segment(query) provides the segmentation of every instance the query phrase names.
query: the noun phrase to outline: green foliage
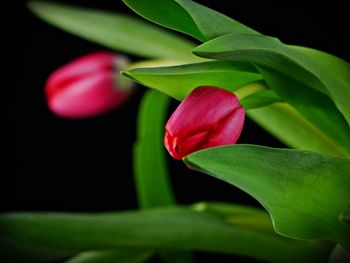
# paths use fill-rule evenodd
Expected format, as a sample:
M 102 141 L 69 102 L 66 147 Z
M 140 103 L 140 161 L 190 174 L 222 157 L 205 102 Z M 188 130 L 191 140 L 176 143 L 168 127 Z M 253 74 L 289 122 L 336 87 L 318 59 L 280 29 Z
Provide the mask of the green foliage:
M 117 250 L 103 251 L 95 251 L 83 252 L 64 262 L 67 263 L 123 263 L 140 263 L 145 262 L 152 256 L 152 252 L 148 251 L 144 249 L 124 249 Z
M 274 222 L 275 229 L 280 234 L 294 238 L 309 239 L 318 239 L 333 240 L 350 249 L 350 226 L 343 224 L 339 219 L 339 214 L 346 208 L 350 201 L 350 193 L 349 189 L 350 181 L 350 160 L 325 156 L 313 152 L 285 149 L 276 149 L 253 145 L 231 145 L 203 150 L 192 154 L 184 159 L 185 163 L 193 168 L 218 178 L 236 186 L 253 196 L 269 211 Z
M 277 103 L 272 105 L 247 111 L 247 115 L 265 129 L 289 146 L 293 148 L 315 151 L 321 153 L 333 156 L 343 156 L 344 152 L 340 149 L 338 144 L 336 144 L 318 128 L 307 120 L 291 106 L 285 103 Z
M 137 55 L 143 57 L 157 57 L 174 58 L 182 60 L 192 59 L 190 51 L 194 46 L 191 42 L 185 40 L 178 36 L 153 25 L 136 18 L 122 14 L 104 11 L 49 2 L 45 2 L 33 1 L 28 4 L 29 8 L 39 17 L 50 24 L 71 33 L 109 48 Z
M 273 69 L 304 84 L 305 86 L 310 87 L 330 97 L 349 123 L 350 123 L 350 109 L 349 105 L 350 97 L 350 65 L 346 62 L 338 58 L 319 51 L 300 47 L 284 45 L 278 39 L 261 35 L 251 34 L 228 34 L 207 42 L 194 49 L 195 54 L 205 57 L 219 59 L 227 59 L 250 62 Z
M 41 213 L 26 213 L 4 214 L 0 216 L 0 256 L 6 262 L 36 262 L 68 256 L 80 251 L 95 250 L 110 250 L 124 248 L 146 248 L 164 250 L 168 249 L 208 251 L 235 254 L 273 262 L 324 262 L 331 248 L 328 243 L 298 241 L 282 237 L 270 231 L 254 229 L 250 229 L 246 224 L 240 225 L 240 219 L 236 222 L 232 219 L 240 213 L 236 208 L 236 214 L 228 213 L 232 223 L 223 214 L 219 215 L 207 212 L 178 207 L 152 209 L 130 212 L 87 214 Z M 266 220 L 266 225 L 270 222 L 269 218 L 255 217 L 257 221 Z M 243 215 L 247 214 L 240 205 Z M 223 209 L 211 208 L 215 211 Z M 254 217 L 250 220 L 255 221 Z
M 134 147 L 134 174 L 136 187 L 140 208 L 148 208 L 164 206 L 169 206 L 175 204 L 175 198 L 173 194 L 169 180 L 170 180 L 166 160 L 165 149 L 163 145 L 164 127 L 167 115 L 167 110 L 170 99 L 168 96 L 153 90 L 148 90 L 144 96 L 139 109 L 137 131 L 138 129 L 137 140 Z M 188 263 L 193 262 L 191 253 L 187 252 L 170 251 L 161 251 L 161 256 L 168 262 L 177 262 Z
M 170 98 L 156 91 L 150 90 L 144 96 L 140 106 L 138 118 L 138 129 L 137 140 L 134 147 L 134 167 L 135 181 L 139 202 L 141 208 L 148 208 L 152 207 L 173 205 L 175 201 L 169 180 L 168 168 L 166 162 L 165 150 L 163 145 L 164 129 L 165 122 L 167 115 L 167 109 Z
M 97 262 L 139 259 L 146 260 L 155 251 L 162 251 L 164 259 L 174 262 L 191 262 L 186 251 L 195 250 L 237 254 L 274 262 L 326 262 L 333 242 L 298 241 L 276 235 L 274 229 L 280 234 L 291 238 L 331 240 L 350 249 L 349 205 L 350 201 L 350 160 L 330 156 L 350 158 L 350 64 L 336 57 L 310 48 L 282 44 L 277 38 L 265 36 L 222 14 L 189 0 L 161 0 L 155 5 L 153 0 L 122 0 L 131 8 L 142 16 L 158 24 L 189 35 L 204 43 L 194 49 L 194 44 L 159 28 L 125 15 L 52 3 L 32 2 L 28 5 L 34 13 L 49 23 L 76 35 L 110 48 L 144 57 L 161 58 L 161 62 L 147 61 L 154 68 L 132 68 L 122 73 L 128 77 L 158 91 L 148 91 L 141 104 L 138 121 L 138 137 L 134 150 L 135 179 L 140 205 L 146 211 L 89 215 L 77 214 L 8 214 L 0 216 L 0 256 L 16 262 L 34 262 L 64 258 L 82 252 L 70 260 L 69 263 Z M 227 204 L 197 204 L 192 209 L 177 207 L 149 209 L 153 207 L 174 205 L 174 197 L 170 187 L 162 140 L 167 106 L 170 99 L 157 90 L 180 101 L 197 86 L 216 86 L 235 92 L 251 118 L 289 146 L 315 152 L 275 149 L 250 145 L 235 145 L 204 150 L 192 154 L 183 159 L 189 166 L 233 184 L 256 198 L 270 212 L 274 225 L 273 229 L 269 216 L 262 210 Z M 191 48 L 194 54 L 206 59 L 199 63 L 178 65 L 201 61 L 190 53 Z M 167 60 L 167 67 L 158 67 Z
M 242 86 L 262 79 L 261 75 L 258 72 L 250 63 L 241 63 L 226 61 L 211 61 L 207 62 L 181 65 L 171 67 L 139 68 L 123 72 L 123 74 L 144 85 L 160 91 L 176 99 L 181 100 L 196 87 L 201 86 L 206 86 L 210 85 L 224 88 L 231 91 L 235 91 Z
M 129 7 L 142 16 L 158 24 L 190 35 L 201 41 L 205 41 L 224 34 L 231 33 L 258 33 L 242 24 L 220 13 L 192 1 L 188 0 L 165 0 L 159 1 L 156 6 L 152 0 L 141 0 L 137 1 L 129 0 L 123 0 Z

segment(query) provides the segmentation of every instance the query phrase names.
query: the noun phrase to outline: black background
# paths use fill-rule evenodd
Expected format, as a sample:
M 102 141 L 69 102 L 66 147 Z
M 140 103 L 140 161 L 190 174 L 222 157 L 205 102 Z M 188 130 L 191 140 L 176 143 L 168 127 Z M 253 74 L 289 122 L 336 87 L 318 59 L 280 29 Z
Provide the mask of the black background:
M 3 95 L 3 100 L 7 106 L 7 125 L 10 135 L 3 137 L 3 144 L 10 143 L 9 151 L 4 150 L 7 158 L 3 160 L 0 206 L 2 211 L 99 211 L 132 209 L 137 208 L 132 172 L 131 156 L 136 127 L 135 123 L 138 105 L 145 88 L 140 86 L 129 102 L 112 113 L 93 119 L 74 121 L 59 118 L 53 115 L 46 107 L 43 89 L 47 76 L 58 67 L 81 55 L 104 48 L 66 33 L 43 22 L 31 14 L 25 7 L 25 1 L 16 1 L 16 8 L 8 12 L 13 25 L 7 27 L 13 35 L 8 42 L 13 49 L 10 61 L 16 65 L 7 68 L 14 76 L 4 89 L 14 91 L 10 98 Z M 290 1 L 231 1 L 199 1 L 265 34 L 279 37 L 284 43 L 303 45 L 323 50 L 349 60 L 348 21 L 347 8 L 335 1 L 322 3 L 315 5 Z M 183 163 L 169 159 L 172 175 L 171 179 L 179 202 L 185 204 L 203 200 L 237 202 L 258 205 L 252 198 L 231 186 L 206 175 L 188 171 Z M 285 147 L 283 145 L 248 119 L 239 142 L 265 145 L 275 147 Z M 120 1 L 76 1 L 62 1 L 63 2 L 109 10 L 115 10 L 135 15 Z

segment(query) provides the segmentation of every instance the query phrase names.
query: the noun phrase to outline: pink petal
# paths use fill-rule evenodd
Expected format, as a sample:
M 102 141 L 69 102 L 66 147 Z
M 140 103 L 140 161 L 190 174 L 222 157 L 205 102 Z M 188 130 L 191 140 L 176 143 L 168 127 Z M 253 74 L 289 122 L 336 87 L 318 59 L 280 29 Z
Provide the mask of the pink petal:
M 53 95 L 49 100 L 49 107 L 53 112 L 62 117 L 71 118 L 85 118 L 98 115 L 111 110 L 118 106 L 126 100 L 130 93 L 123 90 L 119 90 L 114 87 L 114 82 L 112 74 L 106 74 L 103 72 L 99 72 L 92 74 L 88 77 L 72 82 L 59 92 Z
M 210 134 L 206 144 L 202 145 L 202 149 L 231 144 L 235 144 L 240 136 L 243 128 L 245 116 L 244 108 L 240 107 L 220 121 L 218 125 Z
M 72 82 L 76 81 L 76 80 L 97 72 L 113 72 L 113 69 L 116 58 L 116 54 L 111 52 L 99 51 L 80 57 L 61 67 L 52 73 L 49 78 L 47 82 L 45 91 L 48 97 L 52 96 L 54 94 L 64 88 Z
M 179 106 L 166 124 L 166 130 L 173 136 L 179 137 L 197 133 L 211 129 L 216 126 L 217 122 L 229 114 L 236 108 L 239 106 L 239 101 L 232 93 L 226 90 L 214 87 L 199 87 L 192 91 Z

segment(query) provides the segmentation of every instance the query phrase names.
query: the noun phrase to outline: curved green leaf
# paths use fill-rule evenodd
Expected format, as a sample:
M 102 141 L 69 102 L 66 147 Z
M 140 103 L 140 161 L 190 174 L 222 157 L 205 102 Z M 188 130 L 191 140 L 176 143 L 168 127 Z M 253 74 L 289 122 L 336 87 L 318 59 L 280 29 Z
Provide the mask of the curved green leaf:
M 350 160 L 325 156 L 311 152 L 286 149 L 276 149 L 253 145 L 232 145 L 208 149 L 196 152 L 184 158 L 185 163 L 191 167 L 218 178 L 236 186 L 253 196 L 268 210 L 272 217 L 276 231 L 283 235 L 295 238 L 333 240 L 350 249 L 350 227 L 342 223 L 339 219 L 339 215 L 350 202 Z
M 130 0 L 123 0 L 130 8 L 140 15 L 158 24 L 190 35 L 202 41 L 206 41 L 215 37 L 229 33 L 257 33 L 257 32 L 242 24 L 216 11 L 189 0 L 165 0 L 159 1 L 155 6 L 153 0 L 140 0 L 136 1 Z
M 261 35 L 251 34 L 228 34 L 207 42 L 196 48 L 192 51 L 197 55 L 210 58 L 223 59 L 228 59 L 251 62 L 261 66 L 269 67 L 299 81 L 307 86 L 311 87 L 324 94 L 329 95 L 349 123 L 350 123 L 350 109 L 349 105 L 350 97 L 350 65 L 346 62 L 340 59 L 325 53 L 315 50 L 300 47 L 284 45 L 278 39 Z
M 263 107 L 264 107 L 271 104 L 279 102 L 282 102 L 282 99 L 272 90 L 261 90 L 263 91 L 259 91 L 240 100 L 241 103 L 247 111 L 248 110 Z
M 139 263 L 146 262 L 153 254 L 153 253 L 144 249 L 119 249 L 121 250 L 98 251 L 93 251 L 83 252 L 69 259 L 64 263 L 123 263 Z
M 138 129 L 137 140 L 134 147 L 134 169 L 135 181 L 139 202 L 141 208 L 147 208 L 161 206 L 168 206 L 174 204 L 175 201 L 169 180 L 169 176 L 166 161 L 165 149 L 163 143 L 165 119 L 167 114 L 167 108 L 171 98 L 153 90 L 148 90 L 141 101 L 138 118 Z
M 31 11 L 43 20 L 68 32 L 112 49 L 129 53 L 145 57 L 168 57 L 183 60 L 183 59 L 190 60 L 193 56 L 189 51 L 194 47 L 192 43 L 173 34 L 151 24 L 146 23 L 142 20 L 121 14 L 86 8 L 48 2 L 40 2 L 33 1 L 28 4 Z
M 164 127 L 166 120 L 168 106 L 170 101 L 169 97 L 154 90 L 148 90 L 141 101 L 138 117 L 138 121 L 137 130 L 138 128 L 137 140 L 134 146 L 134 171 L 135 181 L 139 204 L 141 208 L 148 208 L 164 206 L 169 206 L 175 204 L 175 199 L 170 185 L 166 159 L 165 150 L 163 143 L 164 133 Z M 161 251 L 161 256 L 166 259 L 166 262 L 192 262 L 192 256 L 190 252 L 166 251 Z
M 313 49 L 297 46 L 289 46 L 289 48 L 295 52 L 298 61 L 305 61 L 305 67 L 307 68 L 320 79 L 325 86 L 331 98 L 332 98 L 339 109 L 343 114 L 347 120 L 350 126 L 350 109 L 349 105 L 350 95 L 350 64 L 347 62 L 337 57 L 330 54 Z
M 340 156 L 344 154 L 337 144 L 327 136 L 318 128 L 307 120 L 291 106 L 285 103 L 278 103 L 265 107 L 253 109 L 246 112 L 248 117 L 252 119 L 262 127 L 287 145 L 297 149 L 309 150 L 333 156 Z
M 274 70 L 259 65 L 258 68 L 268 85 L 270 87 L 280 96 L 297 110 L 308 120 L 317 127 L 338 147 L 339 157 L 350 157 L 350 128 L 343 116 L 337 109 L 332 101 L 325 95 L 307 87 L 301 83 Z
M 132 212 L 96 214 L 25 213 L 11 214 L 4 214 L 0 216 L 0 254 L 5 261 L 20 262 L 19 257 L 29 262 L 39 262 L 33 259 L 33 255 L 41 255 L 52 250 L 59 251 L 62 255 L 78 251 L 115 249 L 120 247 L 131 248 L 144 248 L 198 250 L 236 254 L 274 262 L 324 262 L 331 248 L 328 243 L 319 243 L 298 241 L 279 236 L 275 233 L 269 233 L 265 231 L 258 231 L 240 227 L 239 224 L 230 224 L 220 217 L 203 212 L 192 211 L 186 208 L 163 208 Z M 16 254 L 11 256 L 8 252 L 13 247 L 17 247 Z
M 211 62 L 206 62 L 182 65 L 170 67 L 144 68 L 133 69 L 122 73 L 123 74 L 146 86 L 156 89 L 176 99 L 181 100 L 190 93 L 190 91 L 199 86 L 209 85 L 224 88 L 233 91 L 246 84 L 263 79 L 261 76 L 253 66 L 248 63 L 241 63 L 226 61 L 209 61 Z

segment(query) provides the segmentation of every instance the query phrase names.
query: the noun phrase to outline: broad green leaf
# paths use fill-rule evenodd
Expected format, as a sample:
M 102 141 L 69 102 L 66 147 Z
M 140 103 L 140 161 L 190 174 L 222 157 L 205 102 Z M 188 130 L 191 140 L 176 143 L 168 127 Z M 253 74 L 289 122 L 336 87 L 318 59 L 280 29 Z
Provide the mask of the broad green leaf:
M 343 150 L 339 149 L 339 145 L 336 144 L 318 128 L 307 120 L 291 106 L 285 103 L 278 103 L 265 107 L 249 110 L 245 113 L 252 119 L 262 127 L 287 145 L 293 148 L 315 151 L 321 153 L 333 156 L 339 156 L 343 154 Z
M 144 85 L 158 90 L 176 99 L 181 100 L 190 93 L 190 91 L 199 86 L 209 85 L 224 88 L 233 91 L 246 84 L 263 79 L 253 66 L 248 63 L 241 63 L 226 61 L 209 61 L 211 62 L 206 62 L 182 65 L 170 67 L 144 68 L 133 69 L 122 73 L 125 75 Z
M 139 263 L 146 262 L 153 254 L 153 253 L 144 249 L 121 249 L 119 250 L 97 251 L 93 251 L 83 252 L 69 259 L 64 263 Z
M 350 249 L 350 226 L 343 224 L 339 219 L 339 215 L 350 202 L 350 160 L 331 157 L 311 152 L 287 149 L 276 149 L 253 145 L 232 145 L 208 149 L 196 152 L 184 158 L 185 163 L 193 168 L 218 178 L 236 186 L 256 198 L 269 212 L 273 220 L 276 231 L 282 235 L 294 238 L 332 240 L 337 242 Z
M 175 0 L 178 4 L 182 6 L 191 17 L 201 33 L 202 33 L 206 40 L 209 40 L 219 36 L 224 35 L 229 33 L 233 33 L 238 34 L 243 33 L 260 34 L 252 29 L 238 22 L 231 18 L 226 16 L 221 13 L 206 7 L 191 0 Z
M 21 262 L 18 258 L 22 257 L 27 262 L 38 262 L 38 260 L 29 260 L 35 256 L 53 250 L 68 255 L 77 251 L 126 248 L 140 248 L 175 249 L 207 251 L 236 254 L 274 262 L 324 262 L 331 249 L 328 243 L 320 243 L 300 241 L 288 239 L 271 232 L 251 230 L 236 224 L 231 224 L 220 217 L 203 212 L 193 211 L 187 208 L 162 208 L 160 209 L 149 209 L 135 212 L 88 214 L 40 213 L 26 213 L 4 214 L 0 216 L 0 254 L 6 262 Z M 9 255 L 8 250 L 14 247 L 18 248 L 15 255 Z
M 192 60 L 193 55 L 189 51 L 194 47 L 192 43 L 185 40 L 178 36 L 168 32 L 160 28 L 136 18 L 122 14 L 104 11 L 49 2 L 32 1 L 28 5 L 32 12 L 50 24 L 55 26 L 68 32 L 112 49 L 144 57 L 169 57 L 184 60 Z
M 350 124 L 350 109 L 349 105 L 350 97 L 350 65 L 346 62 L 340 59 L 325 53 L 315 50 L 300 47 L 284 45 L 278 39 L 261 35 L 251 34 L 228 34 L 207 42 L 194 49 L 194 53 L 203 57 L 219 59 L 227 59 L 250 62 L 262 66 L 266 66 L 297 80 L 310 87 L 331 97 L 335 104 Z
M 165 119 L 167 115 L 167 108 L 171 98 L 153 90 L 148 90 L 141 101 L 138 118 L 138 129 L 137 140 L 134 147 L 134 167 L 135 181 L 139 203 L 141 208 L 147 208 L 161 206 L 168 206 L 175 203 L 175 199 L 173 195 L 169 180 L 169 176 L 166 161 L 165 151 L 163 143 Z
M 160 1 L 155 5 L 153 0 L 140 0 L 136 1 L 130 0 L 123 0 L 130 8 L 140 15 L 158 24 L 190 35 L 199 40 L 204 41 L 211 39 L 215 37 L 229 33 L 254 33 L 258 34 L 257 32 L 242 24 L 216 11 L 189 0 L 164 0 Z
M 338 146 L 340 154 L 338 155 L 341 157 L 350 157 L 350 128 L 347 123 L 342 114 L 339 112 L 330 98 L 323 94 L 307 87 L 301 83 L 274 70 L 261 66 L 257 66 L 263 76 L 269 87 L 271 87 L 275 92 L 303 115 L 308 120 L 316 126 Z

